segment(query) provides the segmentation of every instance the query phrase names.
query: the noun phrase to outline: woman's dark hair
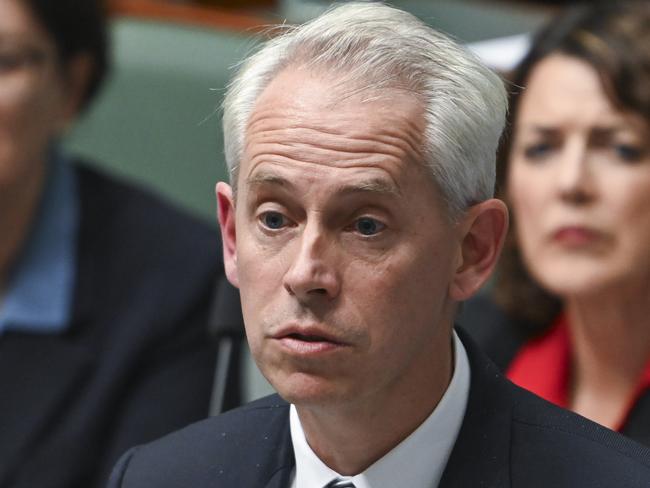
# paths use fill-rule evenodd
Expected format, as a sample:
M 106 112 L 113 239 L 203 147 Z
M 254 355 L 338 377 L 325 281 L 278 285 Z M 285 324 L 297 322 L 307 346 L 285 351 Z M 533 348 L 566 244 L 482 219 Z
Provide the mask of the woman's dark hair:
M 90 77 L 82 103 L 82 109 L 86 107 L 97 92 L 107 73 L 108 69 L 107 36 L 107 18 L 105 4 L 103 0 L 21 0 L 54 41 L 60 61 L 64 67 L 76 56 L 80 54 L 87 54 L 91 58 L 92 64 Z
M 552 54 L 564 54 L 588 63 L 597 72 L 607 97 L 619 111 L 639 115 L 650 127 L 650 1 L 612 1 L 596 5 L 583 5 L 570 9 L 555 19 L 534 38 L 531 49 L 510 78 L 515 89 L 511 92 L 509 119 L 499 152 L 497 171 L 497 193 L 507 201 L 507 190 L 506 183 L 517 114 L 522 94 L 533 70 L 541 60 Z M 494 298 L 512 318 L 530 325 L 532 334 L 542 332 L 561 310 L 560 300 L 541 288 L 528 273 L 523 263 L 514 232 L 516 222 L 512 222 L 495 282 Z

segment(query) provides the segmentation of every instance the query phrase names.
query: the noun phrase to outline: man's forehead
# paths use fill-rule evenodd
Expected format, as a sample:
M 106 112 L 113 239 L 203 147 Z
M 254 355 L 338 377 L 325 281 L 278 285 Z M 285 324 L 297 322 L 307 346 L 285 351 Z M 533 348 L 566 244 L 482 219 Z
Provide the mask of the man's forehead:
M 355 96 L 344 100 L 332 95 L 328 80 L 310 78 L 307 84 L 290 84 L 296 80 L 289 75 L 289 85 L 284 82 L 281 74 L 261 95 L 250 116 L 244 136 L 245 151 L 255 144 L 281 143 L 295 148 L 321 145 L 344 152 L 369 153 L 386 151 L 392 153 L 397 149 L 407 157 L 420 160 L 425 126 L 422 106 L 415 98 L 396 91 L 393 99 L 385 97 L 378 98 Z
M 262 168 L 293 168 L 293 176 L 322 172 L 324 166 L 349 169 L 344 178 L 354 175 L 354 183 L 347 185 L 333 183 L 340 193 L 375 193 L 400 194 L 399 175 L 408 169 L 405 165 L 422 167 L 423 111 L 421 104 L 414 98 L 396 90 L 392 101 L 387 95 L 375 99 L 358 94 L 344 100 L 340 99 L 338 90 L 331 88 L 339 82 L 304 70 L 288 69 L 279 73 L 260 96 L 250 116 L 244 138 L 244 151 L 239 173 L 240 183 L 252 188 L 263 185 L 289 186 L 291 182 L 287 172 L 276 173 L 258 172 Z M 310 171 L 300 172 L 302 164 L 308 165 Z M 383 179 L 375 177 L 381 171 L 388 173 Z M 365 175 L 361 170 L 364 166 L 368 170 Z

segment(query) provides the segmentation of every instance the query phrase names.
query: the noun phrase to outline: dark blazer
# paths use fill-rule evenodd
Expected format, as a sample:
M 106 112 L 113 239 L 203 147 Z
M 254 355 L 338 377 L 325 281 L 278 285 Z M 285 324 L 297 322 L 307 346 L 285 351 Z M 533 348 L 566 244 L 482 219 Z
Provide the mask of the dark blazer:
M 508 367 L 520 349 L 539 332 L 539 326 L 535 329 L 530 325 L 507 316 L 489 297 L 483 295 L 466 302 L 459 320 L 460 326 L 468 332 L 481 348 L 502 371 L 506 371 Z M 646 389 L 637 399 L 620 433 L 638 442 L 650 447 L 650 389 Z
M 80 191 L 80 226 L 77 269 L 72 318 L 69 329 L 60 335 L 8 332 L 0 338 L 0 487 L 15 488 L 84 488 L 104 486 L 114 462 L 130 446 L 151 440 L 207 416 L 215 364 L 215 347 L 206 328 L 215 292 L 225 287 L 218 232 L 171 207 L 150 194 L 87 169 L 77 168 Z
M 439 486 L 443 488 L 504 487 L 526 488 L 627 487 L 650 487 L 650 451 L 641 446 L 576 415 L 558 408 L 515 386 L 504 378 L 497 369 L 461 331 L 461 335 L 470 359 L 471 383 L 467 411 L 457 440 Z M 195 424 L 148 445 L 133 449 L 123 456 L 113 472 L 108 488 L 288 488 L 294 464 L 288 417 L 288 405 L 275 395 L 220 416 Z

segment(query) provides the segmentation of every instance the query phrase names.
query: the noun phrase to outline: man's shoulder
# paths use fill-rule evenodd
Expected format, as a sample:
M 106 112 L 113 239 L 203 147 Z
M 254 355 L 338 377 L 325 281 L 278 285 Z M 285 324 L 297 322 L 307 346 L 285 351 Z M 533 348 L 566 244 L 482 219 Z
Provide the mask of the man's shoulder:
M 289 427 L 289 405 L 276 395 L 272 395 L 220 415 L 200 421 L 148 444 L 134 448 L 122 457 L 114 471 L 109 486 L 113 488 L 120 487 L 143 487 L 216 486 L 220 487 L 243 486 L 242 482 L 251 482 L 250 486 L 256 486 L 256 480 L 271 476 L 278 470 L 291 467 L 293 459 Z
M 479 349 L 462 329 L 459 334 L 468 353 L 471 367 L 471 387 L 464 421 L 448 464 L 444 487 L 474 486 L 482 482 L 484 486 L 547 487 L 567 488 L 577 486 L 617 487 L 621 486 L 638 488 L 650 486 L 650 450 L 616 433 L 572 412 L 562 409 L 511 383 Z M 468 463 L 473 466 L 473 470 L 467 470 Z
M 512 419 L 511 444 L 511 465 L 513 486 L 543 486 L 540 482 L 552 480 L 555 486 L 574 486 L 568 482 L 580 482 L 582 486 L 603 486 L 650 487 L 650 449 L 572 412 L 559 408 L 512 384 L 516 391 Z
M 138 448 L 139 455 L 150 453 L 159 456 L 164 453 L 173 453 L 175 459 L 181 459 L 185 455 L 190 454 L 191 459 L 196 459 L 196 452 L 192 453 L 187 451 L 207 450 L 213 453 L 221 453 L 230 456 L 238 454 L 232 450 L 245 450 L 250 446 L 256 446 L 261 449 L 264 444 L 269 445 L 278 439 L 271 438 L 288 427 L 288 419 L 289 405 L 277 395 L 271 395 L 219 415 L 199 421 L 148 444 Z

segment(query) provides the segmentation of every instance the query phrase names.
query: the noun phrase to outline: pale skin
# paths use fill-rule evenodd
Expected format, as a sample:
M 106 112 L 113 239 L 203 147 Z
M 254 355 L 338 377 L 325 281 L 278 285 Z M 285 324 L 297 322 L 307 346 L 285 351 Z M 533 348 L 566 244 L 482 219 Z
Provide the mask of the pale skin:
M 635 115 L 618 111 L 605 95 L 597 73 L 587 64 L 577 59 L 557 54 L 543 59 L 532 73 L 518 113 L 508 190 L 517 223 L 518 236 L 528 268 L 541 284 L 563 299 L 574 346 L 570 398 L 571 409 L 608 427 L 616 428 L 622 420 L 629 399 L 650 356 L 650 223 L 650 154 L 647 143 L 648 124 Z
M 240 289 L 248 339 L 260 370 L 286 400 L 295 404 L 310 446 L 327 465 L 341 474 L 359 474 L 405 438 L 432 412 L 447 387 L 452 373 L 451 329 L 457 302 L 471 296 L 486 280 L 499 253 L 507 225 L 507 212 L 501 200 L 488 200 L 473 207 L 455 223 L 448 219 L 435 184 L 418 161 L 423 121 L 419 103 L 411 96 L 394 90 L 365 102 L 360 94 L 348 99 L 334 88 L 337 78 L 292 66 L 276 76 L 257 101 L 245 135 L 245 148 L 239 171 L 235 201 L 232 188 L 226 183 L 217 184 L 218 212 L 223 237 L 226 275 Z
M 0 297 L 10 269 L 21 249 L 26 238 L 44 186 L 47 151 L 50 142 L 61 134 L 77 113 L 88 77 L 90 62 L 86 55 L 81 55 L 73 59 L 64 67 L 57 62 L 54 43 L 32 15 L 24 2 L 17 0 L 0 0 Z

